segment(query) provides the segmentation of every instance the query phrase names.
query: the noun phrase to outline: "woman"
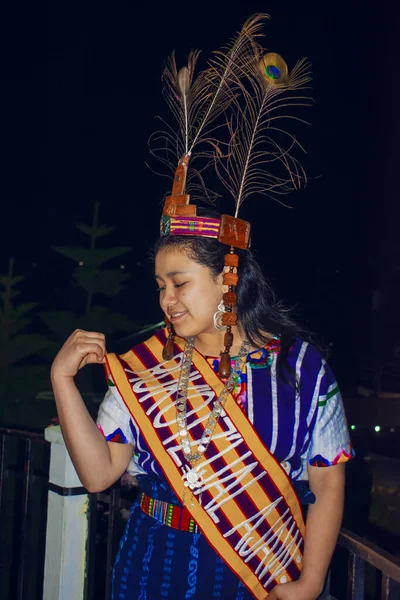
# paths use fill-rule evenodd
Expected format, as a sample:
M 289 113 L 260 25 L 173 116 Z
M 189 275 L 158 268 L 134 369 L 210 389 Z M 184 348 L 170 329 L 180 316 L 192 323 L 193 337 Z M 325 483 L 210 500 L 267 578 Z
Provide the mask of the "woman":
M 155 277 L 168 327 L 121 357 L 107 353 L 103 334 L 76 330 L 54 360 L 51 377 L 60 421 L 67 447 L 83 485 L 91 492 L 105 490 L 127 470 L 139 478 L 141 499 L 134 505 L 116 559 L 113 578 L 113 599 L 227 599 L 314 600 L 320 595 L 340 527 L 343 506 L 344 462 L 350 458 L 351 450 L 340 394 L 334 377 L 319 351 L 301 338 L 301 333 L 275 299 L 249 248 L 250 224 L 236 217 L 240 206 L 259 183 L 261 193 L 280 194 L 301 182 L 299 165 L 290 155 L 294 138 L 286 150 L 273 143 L 272 152 L 268 147 L 272 130 L 266 106 L 278 107 L 282 93 L 298 92 L 308 81 L 302 61 L 289 75 L 285 62 L 275 53 L 264 54 L 255 41 L 262 15 L 249 19 L 225 56 L 219 52 L 217 61 L 193 84 L 194 55 L 179 73 L 171 62 L 167 74 L 174 112 L 186 111 L 189 96 L 196 127 L 187 127 L 187 111 L 179 121 L 184 131 L 183 152 L 176 170 L 171 195 L 166 198 L 161 223 L 161 238 L 155 249 Z M 234 111 L 234 123 L 238 123 L 230 144 L 226 171 L 236 206 L 235 216 L 202 214 L 186 193 L 187 170 L 195 148 L 207 128 L 207 117 L 215 118 L 217 106 Z M 109 390 L 100 408 L 97 427 L 88 414 L 73 380 L 78 370 L 90 362 L 106 365 Z M 262 164 L 278 163 L 287 169 L 287 178 L 272 175 Z M 244 74 L 248 79 L 240 89 L 237 83 Z M 306 526 L 301 505 L 308 505 Z M 193 99 L 194 89 L 200 98 L 197 108 Z
M 296 338 L 297 330 L 284 311 L 271 298 L 271 293 L 258 265 L 247 249 L 240 257 L 237 313 L 239 317 L 232 354 L 236 356 L 244 339 L 250 341 L 245 366 L 238 375 L 233 393 L 264 442 L 284 468 L 303 502 L 314 501 L 308 509 L 302 574 L 297 581 L 275 585 L 269 595 L 270 599 L 312 600 L 320 594 L 341 523 L 344 482 L 344 460 L 351 452 L 339 392 L 331 372 L 319 352 L 313 346 Z M 91 492 L 103 490 L 113 484 L 127 469 L 138 476 L 142 492 L 149 498 L 161 500 L 159 508 L 165 511 L 172 505 L 181 505 L 140 434 L 113 381 L 99 414 L 99 430 L 88 415 L 73 380 L 78 369 L 89 363 L 105 363 L 105 337 L 97 333 L 76 331 L 66 342 L 52 365 L 52 378 L 62 430 L 70 453 L 83 484 Z M 114 577 L 114 598 L 249 598 L 253 596 L 223 562 L 200 533 L 180 530 L 161 523 L 162 518 L 146 515 L 142 501 L 134 506 L 116 562 Z M 195 338 L 194 352 L 208 359 L 210 373 L 223 344 L 224 332 L 215 328 L 214 317 L 224 292 L 223 277 L 225 248 L 217 241 L 201 238 L 166 236 L 158 243 L 155 256 L 155 275 L 159 290 L 161 307 L 180 338 Z M 208 402 L 207 389 L 201 389 L 201 401 Z M 107 438 L 126 443 L 106 442 Z M 189 427 L 194 416 L 186 418 Z M 157 338 L 165 342 L 162 332 Z M 312 493 L 307 492 L 307 479 Z M 186 506 L 190 495 L 187 487 Z

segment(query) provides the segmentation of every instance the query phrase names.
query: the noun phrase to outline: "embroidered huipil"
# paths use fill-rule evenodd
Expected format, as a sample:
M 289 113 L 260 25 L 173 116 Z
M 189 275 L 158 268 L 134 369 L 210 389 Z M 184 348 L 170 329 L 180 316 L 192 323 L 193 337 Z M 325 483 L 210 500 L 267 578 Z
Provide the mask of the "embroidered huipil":
M 237 375 L 233 393 L 237 401 L 255 427 L 261 439 L 289 475 L 294 482 L 308 479 L 307 465 L 325 467 L 349 460 L 353 456 L 339 388 L 330 368 L 318 350 L 309 343 L 299 340 L 294 343 L 288 354 L 288 361 L 298 383 L 296 388 L 283 380 L 278 374 L 277 363 L 279 340 L 273 339 L 266 349 L 248 354 L 245 372 Z M 108 391 L 100 407 L 97 422 L 99 428 L 108 441 L 131 443 L 134 447 L 133 456 L 127 471 L 132 475 L 149 474 L 163 476 L 143 438 L 135 421 L 127 409 L 111 378 Z M 211 366 L 217 371 L 217 361 L 210 360 Z

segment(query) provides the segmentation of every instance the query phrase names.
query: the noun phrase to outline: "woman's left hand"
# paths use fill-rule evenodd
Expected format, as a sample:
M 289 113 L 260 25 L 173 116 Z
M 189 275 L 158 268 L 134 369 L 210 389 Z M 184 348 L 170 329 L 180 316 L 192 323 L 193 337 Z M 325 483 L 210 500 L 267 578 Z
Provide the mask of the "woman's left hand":
M 314 589 L 309 583 L 299 580 L 297 581 L 277 585 L 268 596 L 268 600 L 317 600 L 317 599 L 321 592 Z

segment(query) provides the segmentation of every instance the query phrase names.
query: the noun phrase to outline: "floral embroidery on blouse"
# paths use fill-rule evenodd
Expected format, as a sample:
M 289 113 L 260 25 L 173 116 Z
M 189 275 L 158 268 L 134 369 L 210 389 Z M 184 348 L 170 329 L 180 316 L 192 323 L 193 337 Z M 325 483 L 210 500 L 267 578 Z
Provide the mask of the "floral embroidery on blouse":
M 280 349 L 280 340 L 278 336 L 275 336 L 264 348 L 253 351 L 248 354 L 246 362 L 252 369 L 268 368 L 273 363 L 273 355 L 279 353 Z M 247 414 L 247 373 L 245 368 L 243 371 L 235 371 L 233 377 L 234 387 L 233 385 L 232 395 L 245 414 Z M 215 372 L 218 373 L 220 358 L 206 357 Z M 231 368 L 234 368 L 236 357 L 231 358 Z

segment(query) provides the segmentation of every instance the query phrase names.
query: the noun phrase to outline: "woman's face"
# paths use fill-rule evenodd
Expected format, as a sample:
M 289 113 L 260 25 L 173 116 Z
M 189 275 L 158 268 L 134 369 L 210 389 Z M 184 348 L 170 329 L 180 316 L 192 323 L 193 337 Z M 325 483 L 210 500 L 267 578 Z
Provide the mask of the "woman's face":
M 215 332 L 213 316 L 222 298 L 223 290 L 222 273 L 215 279 L 208 267 L 201 265 L 189 258 L 183 249 L 162 248 L 157 254 L 155 261 L 155 277 L 159 287 L 160 299 L 160 306 L 171 322 L 177 335 L 181 337 L 186 337 Z

